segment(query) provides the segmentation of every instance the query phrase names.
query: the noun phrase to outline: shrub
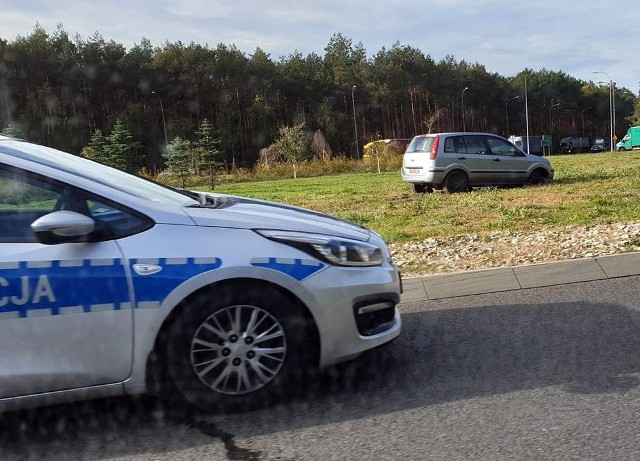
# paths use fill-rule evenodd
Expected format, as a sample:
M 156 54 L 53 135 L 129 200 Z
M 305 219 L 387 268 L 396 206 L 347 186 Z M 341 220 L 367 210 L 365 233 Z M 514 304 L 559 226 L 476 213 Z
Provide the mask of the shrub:
M 307 177 L 330 176 L 350 173 L 371 172 L 378 172 L 378 164 L 376 160 L 367 159 L 360 161 L 342 156 L 336 156 L 329 160 L 313 159 L 301 162 L 297 167 L 297 177 Z M 218 184 L 225 184 L 245 182 L 283 179 L 291 177 L 291 165 L 283 162 L 259 162 L 253 169 L 239 168 L 230 173 L 217 176 Z M 180 187 L 183 179 L 191 187 L 208 187 L 208 177 L 200 175 L 187 175 L 183 178 L 164 172 L 155 178 L 158 182 Z M 382 155 L 379 160 L 380 171 L 396 171 L 400 169 L 402 157 L 397 155 Z M 144 176 L 149 176 L 147 172 Z

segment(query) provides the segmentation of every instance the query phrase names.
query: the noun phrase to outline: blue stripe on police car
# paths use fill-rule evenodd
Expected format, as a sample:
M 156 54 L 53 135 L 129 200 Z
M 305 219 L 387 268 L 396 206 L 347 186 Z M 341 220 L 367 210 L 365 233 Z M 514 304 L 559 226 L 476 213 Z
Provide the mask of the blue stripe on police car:
M 309 277 L 324 268 L 326 265 L 316 261 L 309 260 L 278 258 L 255 258 L 250 261 L 252 266 L 268 268 L 274 270 L 284 273 L 299 281 L 303 280 Z
M 126 273 L 121 259 L 85 259 L 81 260 L 47 261 L 34 261 L 14 263 L 0 263 L 0 319 L 101 312 L 119 310 L 131 309 Z M 180 284 L 201 273 L 219 268 L 222 260 L 215 258 L 164 258 L 156 260 L 143 259 L 130 261 L 131 266 L 157 264 L 157 270 L 147 271 L 132 271 L 134 289 L 138 307 L 158 307 L 168 294 Z M 77 280 L 86 280 L 81 285 Z

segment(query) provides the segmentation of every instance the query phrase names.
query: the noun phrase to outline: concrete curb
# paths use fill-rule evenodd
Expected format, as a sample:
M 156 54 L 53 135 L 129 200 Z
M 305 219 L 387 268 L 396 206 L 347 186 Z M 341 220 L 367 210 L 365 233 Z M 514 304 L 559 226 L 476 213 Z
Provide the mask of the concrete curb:
M 406 303 L 480 294 L 531 288 L 640 275 L 640 252 L 629 253 L 539 264 L 453 273 L 403 279 L 403 292 L 400 303 Z

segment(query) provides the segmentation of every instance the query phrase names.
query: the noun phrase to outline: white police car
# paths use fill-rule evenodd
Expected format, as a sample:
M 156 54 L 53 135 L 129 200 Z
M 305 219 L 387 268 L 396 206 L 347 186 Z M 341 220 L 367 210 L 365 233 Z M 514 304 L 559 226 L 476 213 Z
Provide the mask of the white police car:
M 361 352 L 390 341 L 400 333 L 401 321 L 396 305 L 400 296 L 400 280 L 383 239 L 364 227 L 307 210 L 268 202 L 221 195 L 205 195 L 170 189 L 66 153 L 0 135 L 0 406 L 2 410 L 82 399 L 143 392 L 158 388 L 205 409 L 242 408 L 269 401 L 310 364 L 322 368 L 358 356 Z

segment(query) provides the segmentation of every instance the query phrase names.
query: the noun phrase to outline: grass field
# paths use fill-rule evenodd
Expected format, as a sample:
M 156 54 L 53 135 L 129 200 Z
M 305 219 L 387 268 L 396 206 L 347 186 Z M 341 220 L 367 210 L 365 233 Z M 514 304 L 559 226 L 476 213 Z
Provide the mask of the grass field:
M 481 188 L 468 193 L 450 195 L 442 192 L 421 195 L 413 193 L 411 187 L 403 182 L 398 171 L 379 174 L 367 173 L 229 184 L 215 188 L 217 192 L 278 201 L 317 210 L 365 225 L 377 231 L 389 242 L 403 242 L 418 241 L 430 237 L 456 236 L 471 233 L 483 233 L 498 230 L 530 232 L 544 226 L 563 227 L 567 225 L 633 221 L 640 220 L 640 150 L 635 152 L 562 155 L 550 157 L 555 170 L 555 180 L 548 185 L 505 189 Z

